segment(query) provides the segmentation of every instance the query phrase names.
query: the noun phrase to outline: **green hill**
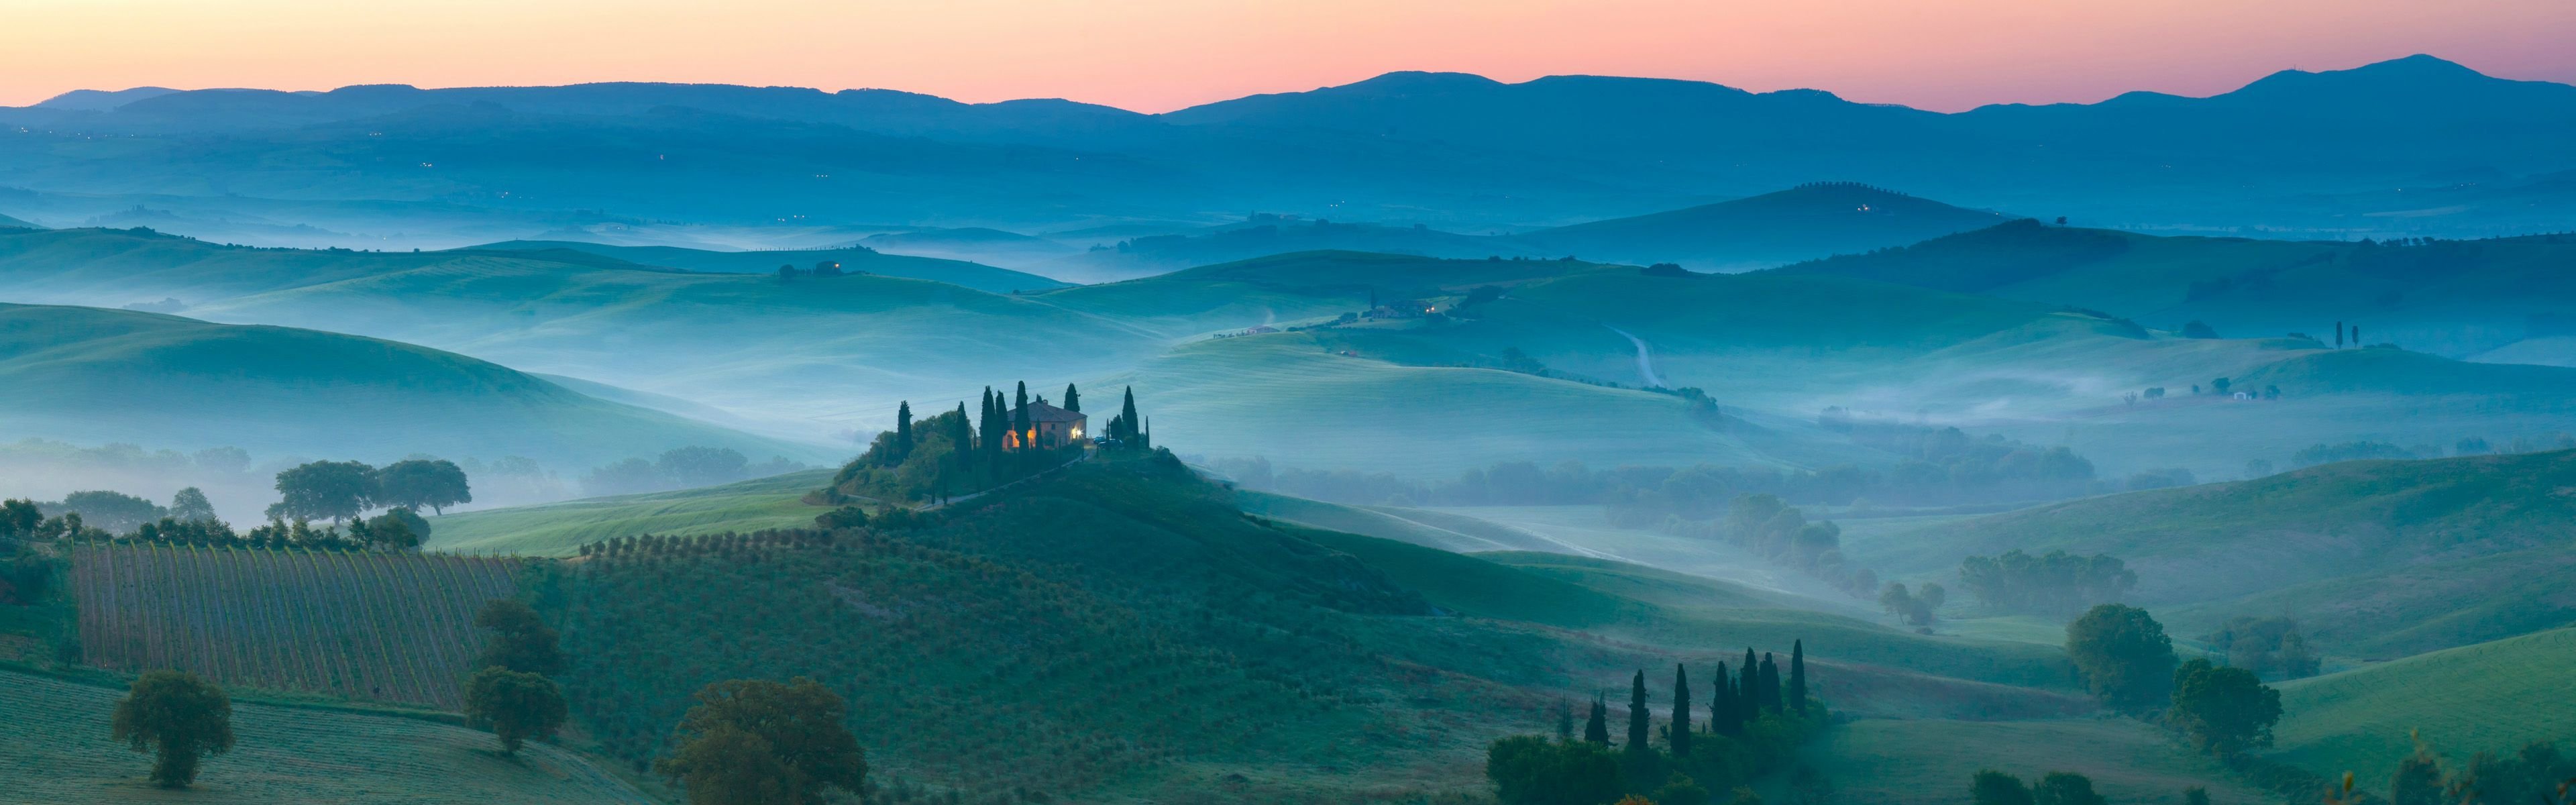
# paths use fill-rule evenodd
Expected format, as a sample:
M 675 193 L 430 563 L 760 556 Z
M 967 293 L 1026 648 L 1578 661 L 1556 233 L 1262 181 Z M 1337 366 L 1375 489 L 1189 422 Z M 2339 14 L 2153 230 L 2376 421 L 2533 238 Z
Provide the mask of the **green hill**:
M 812 527 L 815 516 L 828 509 L 805 505 L 798 498 L 828 482 L 831 470 L 813 470 L 705 488 L 585 499 L 553 503 L 455 513 L 432 518 L 432 536 L 425 549 L 466 553 L 564 557 L 574 555 L 581 545 L 618 537 L 646 534 L 678 536 Z
M 1652 214 L 1545 229 L 1514 236 L 1514 240 L 1563 253 L 1642 264 L 1668 262 L 1703 271 L 1739 271 L 1835 254 L 1865 252 L 1992 225 L 2006 218 L 1996 213 L 1964 209 L 1925 199 L 1852 183 L 1822 182 L 1742 199 Z
M 41 226 L 21 219 L 5 215 L 0 215 L 0 228 L 44 229 Z
M 2362 787 L 2383 792 L 2395 765 L 2414 750 L 2409 731 L 2419 733 L 2428 745 L 2458 761 L 2483 750 L 2507 755 L 2530 741 L 2555 741 L 2563 748 L 2571 738 L 2572 702 L 2566 694 L 2566 669 L 2576 662 L 2576 629 L 2561 629 L 2451 649 L 2280 685 L 2284 715 L 2276 730 L 2276 758 L 2328 777 L 2351 770 Z
M 2136 601 L 2176 609 L 2187 634 L 2237 615 L 2290 614 L 2313 623 L 2314 635 L 2329 650 L 2371 654 L 2439 648 L 2563 624 L 2573 604 L 2563 592 L 2574 568 L 2559 553 L 2576 532 L 2576 451 L 2408 461 L 2358 461 L 2324 465 L 2251 480 L 2096 497 L 1941 524 L 1844 545 L 1853 560 L 1905 574 L 1943 572 L 1968 555 L 1992 555 L 2005 550 L 2104 552 L 2123 558 L 2141 576 Z
M 523 455 L 552 466 L 583 467 L 687 445 L 731 447 L 753 456 L 821 457 L 815 448 L 744 434 L 653 411 L 594 399 L 503 366 L 408 344 L 292 328 L 214 324 L 175 316 L 74 307 L 0 304 L 0 409 L 8 413 L 6 439 L 39 437 L 90 442 L 134 442 L 185 450 L 230 445 L 267 455 L 329 456 L 387 460 L 418 451 L 453 457 Z
M 1780 273 L 1845 276 L 2097 309 L 2172 329 L 2197 319 L 2228 336 L 2275 336 L 2293 332 L 2313 334 L 2331 344 L 2335 322 L 2361 326 L 2363 343 L 2389 343 L 2455 358 L 2493 354 L 2502 361 L 2576 365 L 2576 355 L 2560 343 L 2576 313 L 2576 284 L 2560 268 L 2576 255 L 2576 236 L 2560 235 L 2383 244 L 2210 237 L 2171 237 L 2046 225 L 2027 219 L 1870 254 L 1841 256 L 1783 267 Z
M 144 779 L 151 759 L 109 739 L 108 718 L 123 691 L 0 669 L 0 716 L 13 726 L 0 739 L 0 780 L 8 780 L 6 800 L 74 805 L 160 801 L 255 804 L 285 802 L 346 803 L 391 801 L 477 805 L 499 802 L 563 805 L 645 805 L 653 800 L 582 757 L 545 743 L 530 742 L 517 758 L 503 757 L 490 733 L 415 718 L 243 702 L 237 695 L 233 708 L 234 750 L 204 759 L 197 782 L 183 793 L 155 789 Z
M 844 271 L 944 282 L 993 293 L 1007 293 L 1065 287 L 1066 283 L 1040 276 L 961 260 L 882 253 L 861 248 L 769 251 L 718 251 L 669 246 L 621 246 L 575 241 L 518 240 L 494 243 L 454 251 L 509 252 L 563 249 L 604 256 L 639 265 L 668 267 L 693 271 L 774 275 L 780 265 L 792 265 L 804 271 L 826 261 L 840 264 Z

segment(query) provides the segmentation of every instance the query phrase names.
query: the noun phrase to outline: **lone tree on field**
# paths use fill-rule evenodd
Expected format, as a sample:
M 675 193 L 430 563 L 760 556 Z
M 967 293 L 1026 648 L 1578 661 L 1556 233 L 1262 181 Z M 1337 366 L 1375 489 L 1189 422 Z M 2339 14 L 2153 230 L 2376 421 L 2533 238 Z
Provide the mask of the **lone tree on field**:
M 528 737 L 551 738 L 568 717 L 568 706 L 559 685 L 544 676 L 492 666 L 483 668 L 472 676 L 467 686 L 465 714 L 475 723 L 488 724 L 501 743 L 505 753 L 515 754 Z
M 226 752 L 235 744 L 230 722 L 231 710 L 227 694 L 219 687 L 190 673 L 172 670 L 147 671 L 131 684 L 128 695 L 116 705 L 112 718 L 112 740 L 129 742 L 134 752 L 152 751 L 156 757 L 149 778 L 163 788 L 182 788 L 195 779 L 202 756 Z
M 2283 712 L 2278 691 L 2263 685 L 2252 671 L 2242 668 L 2213 665 L 2208 659 L 2194 659 L 2178 668 L 2173 677 L 2172 705 L 2166 717 L 2184 732 L 2204 752 L 2225 757 L 2253 748 L 2272 745 L 2272 730 Z
M 1793 651 L 1790 666 L 1787 694 L 1791 708 L 1800 715 L 1804 715 L 1807 711 L 1808 686 L 1803 658 L 1803 639 L 1793 641 Z
M 474 622 L 477 627 L 491 632 L 491 636 L 476 663 L 477 667 L 497 667 L 512 671 L 551 676 L 563 671 L 566 659 L 559 648 L 559 632 L 545 625 L 530 605 L 515 599 L 492 599 L 478 613 Z
M 2167 698 L 2178 661 L 2163 627 L 2144 610 L 2117 604 L 2102 604 L 2068 625 L 2067 654 L 2084 678 L 2089 690 L 2107 704 L 2133 711 L 2151 707 Z
M 677 751 L 656 763 L 656 771 L 683 785 L 693 805 L 724 803 L 821 803 L 828 788 L 858 793 L 864 787 L 867 770 L 864 754 L 845 725 L 846 706 L 842 698 L 809 678 L 799 677 L 787 683 L 764 680 L 730 680 L 710 684 L 694 694 L 697 702 L 674 729 L 672 741 Z
M 472 502 L 468 478 L 461 468 L 446 459 L 407 459 L 384 467 L 376 472 L 378 492 L 373 502 L 386 506 L 415 509 L 430 508 L 441 515 L 445 506 Z

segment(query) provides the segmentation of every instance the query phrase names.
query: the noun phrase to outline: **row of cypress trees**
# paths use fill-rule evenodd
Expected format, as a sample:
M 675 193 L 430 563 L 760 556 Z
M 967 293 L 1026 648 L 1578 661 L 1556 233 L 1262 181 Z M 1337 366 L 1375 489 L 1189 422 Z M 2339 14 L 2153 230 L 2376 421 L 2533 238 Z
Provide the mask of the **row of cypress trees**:
M 1741 665 L 1731 672 L 1727 664 L 1720 661 L 1709 707 L 1708 733 L 1740 737 L 1747 725 L 1765 713 L 1792 712 L 1804 716 L 1809 708 L 1808 686 L 1803 657 L 1803 640 L 1794 641 L 1785 679 L 1775 657 L 1767 651 L 1759 656 L 1748 646 Z M 1700 731 L 1692 712 L 1691 688 L 1684 665 L 1676 664 L 1674 694 L 1666 736 L 1670 751 L 1677 757 L 1689 757 L 1692 738 Z M 1628 713 L 1626 745 L 1632 752 L 1647 749 L 1652 731 L 1643 669 L 1634 675 Z M 1597 694 L 1584 729 L 1584 741 L 1609 746 L 1606 698 Z

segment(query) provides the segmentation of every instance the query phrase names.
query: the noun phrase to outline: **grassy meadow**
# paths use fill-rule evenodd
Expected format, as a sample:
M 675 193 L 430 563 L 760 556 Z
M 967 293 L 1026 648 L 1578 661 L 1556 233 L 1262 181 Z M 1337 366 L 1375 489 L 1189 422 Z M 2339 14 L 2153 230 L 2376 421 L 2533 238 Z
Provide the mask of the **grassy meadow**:
M 537 505 L 455 513 L 431 519 L 433 533 L 425 549 L 452 553 L 563 557 L 575 555 L 581 545 L 614 538 L 647 534 L 676 536 L 813 527 L 814 517 L 828 509 L 802 503 L 801 496 L 828 483 L 830 470 L 814 470 L 697 489 L 584 499 Z
M 197 784 L 184 791 L 161 791 L 144 780 L 152 759 L 110 740 L 109 715 L 123 690 L 0 669 L 0 717 L 13 727 L 0 733 L 0 780 L 9 781 L 5 800 L 78 805 L 93 803 L 234 803 L 252 805 L 285 802 L 357 805 L 390 801 L 479 805 L 501 802 L 553 805 L 648 805 L 655 800 L 580 755 L 531 741 L 517 758 L 504 757 L 490 733 L 417 718 L 234 701 L 233 721 L 236 749 L 204 759 Z
M 2415 747 L 2409 733 L 2419 736 L 2433 749 L 2457 762 L 2484 750 L 2507 755 L 2531 741 L 2555 741 L 2563 751 L 2576 736 L 2576 702 L 2567 697 L 2567 669 L 2576 662 L 2576 629 L 2562 628 L 2435 652 L 2280 685 L 2284 716 L 2276 731 L 2275 758 L 2327 776 L 2353 771 L 2361 787 L 2384 792 L 2391 772 Z

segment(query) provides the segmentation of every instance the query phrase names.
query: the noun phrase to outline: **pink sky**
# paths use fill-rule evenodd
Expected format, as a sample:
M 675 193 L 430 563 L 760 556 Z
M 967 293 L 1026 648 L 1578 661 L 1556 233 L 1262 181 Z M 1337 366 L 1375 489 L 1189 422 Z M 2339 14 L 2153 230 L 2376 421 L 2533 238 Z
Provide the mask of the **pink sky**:
M 1252 93 L 1304 90 L 1398 70 L 1459 70 L 1515 81 L 1561 72 L 1696 78 L 1756 90 L 1814 86 L 1857 100 L 1954 110 L 1995 102 L 2095 101 L 2132 88 L 2198 95 L 2225 91 L 2280 68 L 2337 69 L 2424 51 L 2503 77 L 2576 82 L 2576 0 L 1398 0 L 740 0 L 728 3 L 663 0 L 0 0 L 0 104 L 29 104 L 70 89 L 141 86 L 324 89 L 362 82 L 446 86 L 634 80 L 906 89 L 972 101 L 1055 96 L 1155 112 Z

